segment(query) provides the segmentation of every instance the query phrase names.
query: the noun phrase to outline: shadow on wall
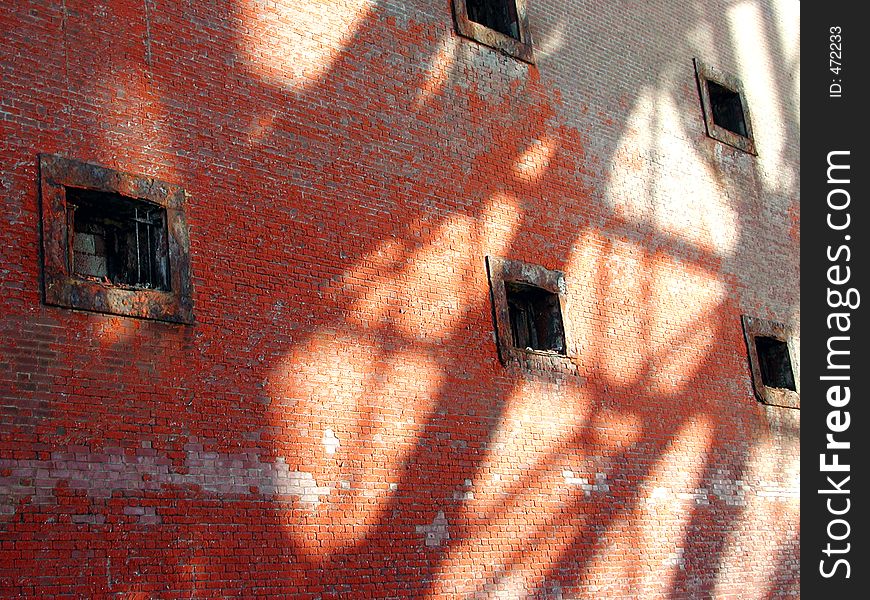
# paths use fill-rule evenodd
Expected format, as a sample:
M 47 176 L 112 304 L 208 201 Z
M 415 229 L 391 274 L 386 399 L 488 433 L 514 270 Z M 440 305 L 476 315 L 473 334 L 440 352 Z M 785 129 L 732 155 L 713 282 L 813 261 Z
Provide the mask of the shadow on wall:
M 652 215 L 639 220 L 614 209 L 605 181 L 620 158 L 593 142 L 599 126 L 614 141 L 634 134 L 606 115 L 582 117 L 586 131 L 563 121 L 566 110 L 545 73 L 454 37 L 447 5 L 437 15 L 413 14 L 418 3 L 334 2 L 288 9 L 224 0 L 209 8 L 146 6 L 145 80 L 140 91 L 160 121 L 142 123 L 177 162 L 164 167 L 192 194 L 188 208 L 198 324 L 194 329 L 108 319 L 124 332 L 93 340 L 91 352 L 68 358 L 72 373 L 100 373 L 102 383 L 65 389 L 77 414 L 75 431 L 41 430 L 53 457 L 47 473 L 57 483 L 43 504 L 20 502 L 19 515 L 66 515 L 34 541 L 33 551 L 51 561 L 75 525 L 87 525 L 88 546 L 65 556 L 68 585 L 106 592 L 289 594 L 299 598 L 648 596 L 694 599 L 740 583 L 741 573 L 727 573 L 732 541 L 757 514 L 772 514 L 740 486 L 751 476 L 756 446 L 771 436 L 765 412 L 748 394 L 739 323 L 738 266 L 755 265 L 756 200 L 768 191 L 753 163 L 738 156 L 723 170 L 719 151 L 688 157 L 716 176 L 719 190 L 739 188 L 748 174 L 758 197 L 733 199 L 734 239 L 727 253 L 663 227 Z M 491 253 L 566 271 L 571 281 L 572 320 L 583 342 L 578 372 L 523 371 L 497 363 L 483 257 Z M 617 26 L 599 39 L 616 54 L 642 23 L 659 24 L 674 46 L 654 49 L 660 69 L 649 81 L 667 81 L 692 51 L 699 30 L 725 53 L 732 48 L 699 2 L 691 29 L 640 6 L 623 20 L 600 18 Z M 133 51 L 92 65 L 94 74 L 78 84 L 83 92 L 143 64 Z M 107 457 L 102 482 L 65 476 L 62 466 L 82 461 L 78 454 Z M 797 569 L 784 540 L 774 580 L 791 592 Z M 132 376 L 102 366 L 124 355 L 151 356 Z M 682 103 L 693 90 L 656 87 L 662 106 Z M 675 124 L 683 141 L 697 135 L 697 118 L 685 116 Z M 92 155 L 113 156 L 118 144 L 110 128 Z M 15 585 L 38 585 L 39 565 L 15 575 Z M 644 180 L 644 196 L 655 197 L 668 173 Z M 613 83 L 597 68 L 584 89 L 605 89 Z M 787 112 L 790 82 L 776 81 L 777 105 Z M 628 85 L 618 99 L 629 110 L 642 101 Z M 89 416 L 87 408 L 98 400 L 113 419 Z M 640 168 L 662 147 L 652 140 Z M 766 533 L 789 529 L 774 517 Z

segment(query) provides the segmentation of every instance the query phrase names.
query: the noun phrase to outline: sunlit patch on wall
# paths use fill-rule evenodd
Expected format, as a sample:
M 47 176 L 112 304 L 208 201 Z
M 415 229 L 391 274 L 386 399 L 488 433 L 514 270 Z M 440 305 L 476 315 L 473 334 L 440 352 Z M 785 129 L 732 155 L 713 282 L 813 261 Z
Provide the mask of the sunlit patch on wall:
M 650 339 L 658 341 L 654 346 L 656 377 L 651 379 L 652 389 L 660 393 L 672 393 L 690 384 L 694 376 L 701 370 L 709 355 L 721 341 L 721 305 L 726 299 L 727 289 L 725 284 L 702 269 L 674 259 L 661 257 L 662 264 L 650 286 Z
M 541 179 L 546 172 L 557 147 L 556 141 L 546 136 L 544 139 L 536 139 L 531 141 L 528 146 L 515 162 L 514 169 L 515 174 L 521 179 L 531 182 L 535 182 Z
M 670 538 L 674 544 L 670 558 L 677 558 L 677 550 L 684 542 L 682 538 L 695 509 L 697 501 L 702 495 L 696 492 L 704 485 L 702 480 L 707 459 L 715 440 L 715 426 L 707 416 L 701 415 L 686 422 L 684 427 L 674 435 L 672 444 L 663 450 L 658 460 L 651 468 L 641 492 L 643 499 L 639 504 L 634 522 L 638 530 L 638 544 L 641 557 L 661 553 L 662 536 L 659 523 L 668 522 L 674 534 Z M 651 568 L 645 568 L 640 583 L 641 597 L 657 597 L 665 595 L 664 590 L 673 590 L 672 580 L 680 571 L 679 561 L 663 559 L 657 564 L 648 563 Z M 659 482 L 668 482 L 664 486 Z
M 483 256 L 492 251 L 500 251 L 507 247 L 522 217 L 521 208 L 513 196 L 498 192 L 489 202 L 485 210 L 476 218 L 455 213 L 445 220 L 421 246 L 412 245 L 406 238 L 386 237 L 375 250 L 349 268 L 343 279 L 348 282 L 363 282 L 373 292 L 356 294 L 349 317 L 354 324 L 367 327 L 377 327 L 387 323 L 408 338 L 416 340 L 437 339 L 454 331 L 460 321 L 467 318 L 467 310 L 486 296 L 472 282 L 483 283 L 485 275 L 481 267 Z
M 278 112 L 274 110 L 269 110 L 262 113 L 256 113 L 250 116 L 251 119 L 247 126 L 248 143 L 253 144 L 263 141 L 270 133 L 273 130 L 275 118 L 278 116 Z
M 418 109 L 422 108 L 435 98 L 441 95 L 450 78 L 453 71 L 453 66 L 456 62 L 455 55 L 458 42 L 458 38 L 454 36 L 444 36 L 440 41 L 437 50 L 426 66 L 424 74 L 425 80 L 417 93 L 415 104 Z
M 389 326 L 410 339 L 421 340 L 450 333 L 463 317 L 473 291 L 468 280 L 470 274 L 464 266 L 470 264 L 474 242 L 474 219 L 460 215 L 454 215 L 447 219 L 426 243 L 418 246 L 407 239 L 388 237 L 370 254 L 350 268 L 344 279 L 358 286 L 361 281 L 366 291 L 357 294 L 349 317 L 352 322 L 367 327 Z
M 499 191 L 492 194 L 485 209 L 476 224 L 476 232 L 478 243 L 476 252 L 478 257 L 489 255 L 505 255 L 522 223 L 524 211 L 523 206 L 513 194 Z
M 129 319 L 124 319 L 116 317 L 109 317 L 102 321 L 95 322 L 92 328 L 92 334 L 95 339 L 99 340 L 101 346 L 106 349 L 118 344 L 123 343 L 133 338 L 137 329 L 139 329 L 140 323 Z
M 547 393 L 547 385 L 536 379 L 524 379 L 517 382 L 516 390 L 505 401 L 505 419 L 492 434 L 488 447 L 492 464 L 492 471 L 509 473 L 515 470 L 512 457 L 528 449 L 528 439 L 536 440 L 536 444 L 540 449 L 542 458 L 549 455 L 544 450 L 563 447 L 572 452 L 576 450 L 573 443 L 582 428 L 588 425 L 585 415 L 591 414 L 592 401 L 580 388 L 568 396 L 556 396 Z M 498 510 L 500 502 L 498 493 L 508 493 L 511 487 L 517 485 L 518 476 L 501 476 L 490 480 L 487 492 L 492 499 L 491 510 Z M 556 462 L 538 465 L 542 468 L 552 468 Z M 548 460 L 557 461 L 556 457 L 550 456 Z
M 419 349 L 392 350 L 388 355 L 374 336 L 332 333 L 314 337 L 308 342 L 298 347 L 294 346 L 269 377 L 269 387 L 271 396 L 299 398 L 306 404 L 299 412 L 314 414 L 310 431 L 319 431 L 318 440 L 325 429 L 332 429 L 335 435 L 341 438 L 341 447 L 352 454 L 354 442 L 336 428 L 335 415 L 352 415 L 357 418 L 369 409 L 382 407 L 390 402 L 389 397 L 399 389 L 420 399 L 414 408 L 428 409 L 427 402 L 433 402 L 440 382 L 439 371 Z M 320 414 L 325 420 L 315 427 Z
M 567 31 L 569 27 L 565 20 L 560 20 L 556 23 L 549 23 L 547 29 L 537 33 L 538 37 L 536 42 L 535 53 L 539 60 L 549 57 L 558 55 L 568 42 L 569 35 Z
M 594 368 L 607 377 L 607 382 L 625 387 L 642 383 L 645 390 L 671 394 L 689 385 L 716 342 L 719 322 L 713 318 L 725 296 L 725 284 L 689 262 L 681 261 L 666 253 L 649 252 L 645 247 L 624 241 L 612 240 L 590 232 L 576 245 L 566 273 L 576 281 L 571 301 L 575 311 L 573 324 L 581 363 L 587 368 Z
M 606 410 L 596 409 L 594 422 L 596 426 L 595 441 L 589 445 L 597 448 L 601 448 L 600 453 L 615 455 L 638 442 L 643 434 L 644 426 L 642 417 L 636 413 L 619 410 L 605 409 Z
M 384 352 L 377 339 L 358 333 L 322 333 L 306 343 L 293 347 L 268 377 L 269 395 L 276 398 L 296 398 L 296 402 L 286 411 L 278 401 L 271 417 L 273 426 L 299 431 L 298 443 L 313 446 L 314 472 L 327 471 L 330 476 L 316 475 L 323 485 L 340 486 L 340 481 L 371 481 L 374 473 L 385 473 L 376 493 L 372 487 L 362 490 L 346 484 L 340 494 L 367 496 L 356 511 L 348 512 L 338 500 L 321 503 L 318 509 L 337 528 L 352 523 L 355 536 L 361 538 L 378 524 L 381 507 L 390 499 L 390 483 L 416 448 L 416 429 L 422 425 L 404 414 L 399 399 L 413 398 L 413 410 L 425 415 L 434 411 L 442 381 L 442 373 L 437 365 L 417 348 Z M 323 541 L 315 553 L 336 551 L 345 544 L 353 544 L 355 540 L 338 536 L 331 542 Z
M 605 197 L 616 214 L 625 220 L 634 221 L 720 256 L 731 255 L 738 246 L 740 232 L 738 216 L 732 199 L 726 196 L 711 165 L 698 156 L 685 131 L 684 116 L 668 92 L 649 89 L 640 94 L 633 110 L 609 171 Z M 660 165 L 680 165 L 680 169 L 664 168 Z
M 740 232 L 738 213 L 733 200 L 727 196 L 712 165 L 703 161 L 684 136 L 682 114 L 669 95 L 658 101 L 658 121 L 659 125 L 654 152 L 657 158 L 654 169 L 652 190 L 655 200 L 654 224 L 657 228 L 695 245 L 701 249 L 719 256 L 730 256 L 737 248 Z M 678 172 L 660 165 L 682 165 Z M 678 131 L 681 135 L 672 134 Z
M 292 346 L 286 357 L 278 362 L 267 379 L 271 398 L 289 398 L 298 399 L 309 405 L 315 405 L 322 399 L 328 400 L 330 404 L 329 408 L 336 410 L 351 410 L 356 399 L 362 396 L 365 390 L 364 375 L 369 363 L 362 351 L 350 352 L 343 349 L 363 344 L 362 340 L 351 337 L 335 336 L 327 340 L 313 339 L 300 346 Z M 275 418 L 284 418 L 281 414 Z
M 705 56 L 712 60 L 718 60 L 716 36 L 718 32 L 716 31 L 711 23 L 704 21 L 699 21 L 693 24 L 692 28 L 687 32 L 686 37 L 690 47 L 694 49 L 696 56 Z
M 617 216 L 629 221 L 641 221 L 648 218 L 651 211 L 652 200 L 648 190 L 652 184 L 652 174 L 650 170 L 650 160 L 652 156 L 657 133 L 655 129 L 655 105 L 653 101 L 654 90 L 644 87 L 639 90 L 633 109 L 627 120 L 622 136 L 615 151 L 607 174 L 608 180 L 605 190 L 606 201 Z
M 788 90 L 774 79 L 775 68 L 771 63 L 771 57 L 779 55 L 779 48 L 768 48 L 769 37 L 760 25 L 765 21 L 756 2 L 742 2 L 728 7 L 729 27 L 738 61 L 738 75 L 752 110 L 752 132 L 758 152 L 757 161 L 761 164 L 764 175 L 760 180 L 769 190 L 791 193 L 797 185 L 797 175 L 795 165 L 787 163 L 784 158 L 786 137 L 782 134 L 788 124 L 782 113 L 783 105 L 793 99 L 780 97 Z M 795 65 L 790 71 L 799 71 L 799 65 Z M 753 48 L 746 48 L 750 42 Z M 799 101 L 794 105 L 800 107 Z
M 645 296 L 645 283 L 655 275 L 654 266 L 649 264 L 642 250 L 635 244 L 617 240 L 612 242 L 607 250 L 601 254 L 598 264 L 596 302 L 600 315 L 596 328 L 601 351 L 598 355 L 598 366 L 606 377 L 609 383 L 627 387 L 639 382 L 645 373 L 645 365 L 649 357 L 648 339 L 644 331 L 647 308 L 636 300 Z
M 799 554 L 800 528 L 795 529 L 794 524 L 799 522 L 800 508 L 798 500 L 800 496 L 800 457 L 799 440 L 789 440 L 787 447 L 780 446 L 780 441 L 771 436 L 764 436 L 751 447 L 751 456 L 747 463 L 745 471 L 752 474 L 756 482 L 751 491 L 746 494 L 746 504 L 742 509 L 739 518 L 733 520 L 730 527 L 730 537 L 735 541 L 767 536 L 775 537 L 767 544 L 726 544 L 723 550 L 716 579 L 716 589 L 723 588 L 735 580 L 740 580 L 755 565 L 759 565 L 759 581 L 775 581 L 781 561 L 771 559 L 771 548 L 779 549 L 777 553 L 783 552 L 786 558 L 791 550 L 796 561 Z M 797 411 L 785 411 L 776 407 L 770 407 L 771 411 L 794 417 L 793 426 L 798 429 Z M 783 457 L 793 454 L 793 459 L 780 464 L 770 460 L 771 455 Z
M 239 7 L 243 27 L 238 28 L 241 35 L 239 51 L 246 59 L 251 69 L 266 81 L 285 88 L 299 90 L 320 80 L 351 41 L 361 25 L 371 13 L 376 0 L 322 0 L 316 3 L 302 3 L 280 0 L 273 2 L 249 0 Z

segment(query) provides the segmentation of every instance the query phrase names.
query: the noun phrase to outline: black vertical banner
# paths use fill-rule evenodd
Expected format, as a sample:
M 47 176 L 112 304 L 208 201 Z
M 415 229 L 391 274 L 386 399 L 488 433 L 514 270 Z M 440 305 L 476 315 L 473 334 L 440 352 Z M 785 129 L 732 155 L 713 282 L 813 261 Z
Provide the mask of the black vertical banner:
M 802 7 L 801 50 L 801 306 L 801 445 L 802 467 L 801 516 L 801 587 L 804 598 L 867 598 L 870 587 L 870 533 L 867 529 L 865 514 L 870 508 L 870 442 L 870 416 L 867 409 L 870 369 L 866 347 L 870 340 L 866 317 L 870 304 L 867 274 L 870 260 L 867 248 L 870 235 L 870 213 L 867 209 L 867 182 L 870 177 L 870 141 L 865 135 L 868 113 L 867 81 L 870 62 L 867 40 L 869 36 L 862 3 L 831 2 L 803 3 Z

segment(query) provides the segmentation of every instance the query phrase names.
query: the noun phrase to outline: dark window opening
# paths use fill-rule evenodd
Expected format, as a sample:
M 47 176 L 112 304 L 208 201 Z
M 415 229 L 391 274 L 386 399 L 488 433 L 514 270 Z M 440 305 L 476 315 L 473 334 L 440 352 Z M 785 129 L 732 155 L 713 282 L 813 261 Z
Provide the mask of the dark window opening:
M 516 348 L 541 351 L 552 352 L 563 355 L 567 352 L 559 298 L 557 294 L 538 287 L 516 282 L 505 282 L 505 287 L 513 344 Z
M 713 120 L 716 125 L 746 138 L 748 134 L 740 94 L 708 79 L 707 83 Z
M 67 188 L 67 215 L 71 237 L 69 249 L 70 273 L 79 278 L 96 280 L 116 286 L 169 291 L 168 240 L 165 209 L 155 204 L 113 193 L 75 188 Z
M 520 41 L 519 22 L 515 0 L 466 0 L 468 19 Z
M 775 338 L 758 336 L 754 338 L 763 385 L 773 388 L 781 388 L 796 391 L 796 387 L 789 354 L 788 343 Z

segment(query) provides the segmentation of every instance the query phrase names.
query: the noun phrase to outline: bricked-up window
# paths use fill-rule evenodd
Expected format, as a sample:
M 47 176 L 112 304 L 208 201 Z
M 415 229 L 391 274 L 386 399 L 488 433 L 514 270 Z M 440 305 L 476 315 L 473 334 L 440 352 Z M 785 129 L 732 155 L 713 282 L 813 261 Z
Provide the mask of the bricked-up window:
M 741 82 L 737 78 L 723 73 L 695 58 L 695 67 L 698 86 L 708 136 L 712 138 L 752 154 L 756 153 L 749 116 L 749 112 Z
M 526 62 L 533 63 L 534 59 L 531 35 L 526 14 L 526 0 L 453 0 L 454 14 L 457 32 L 462 36 L 471 39 Z
M 784 324 L 743 315 L 742 321 L 748 352 L 750 368 L 755 394 L 759 400 L 767 404 L 792 408 L 800 408 L 800 401 L 792 358 L 791 342 L 792 336 Z
M 54 155 L 40 155 L 40 178 L 43 256 L 43 281 L 44 301 L 48 304 L 90 311 L 192 324 L 193 317 L 187 229 L 184 214 L 184 190 L 176 185 Z
M 492 301 L 499 358 L 506 364 L 514 362 L 534 366 L 558 366 L 571 364 L 570 357 L 574 354 L 573 347 L 564 319 L 566 314 L 566 287 L 564 276 L 560 271 L 550 270 L 541 266 L 503 258 L 488 256 L 486 260 Z

